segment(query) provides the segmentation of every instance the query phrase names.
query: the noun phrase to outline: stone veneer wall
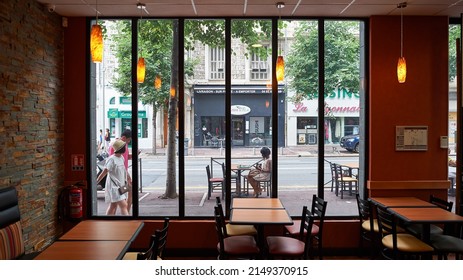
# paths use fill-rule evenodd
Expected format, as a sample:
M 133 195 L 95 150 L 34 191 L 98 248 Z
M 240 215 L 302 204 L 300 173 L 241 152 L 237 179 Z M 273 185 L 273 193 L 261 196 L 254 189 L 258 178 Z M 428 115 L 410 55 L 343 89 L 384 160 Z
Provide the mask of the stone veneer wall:
M 14 186 L 18 190 L 26 252 L 35 251 L 52 242 L 60 232 L 57 221 L 57 197 L 64 181 L 64 150 L 63 141 L 64 137 L 63 112 L 64 99 L 63 86 L 63 29 L 60 16 L 48 12 L 47 8 L 33 0 L 10 0 L 0 2 L 0 137 L 2 145 L 0 147 L 0 188 Z

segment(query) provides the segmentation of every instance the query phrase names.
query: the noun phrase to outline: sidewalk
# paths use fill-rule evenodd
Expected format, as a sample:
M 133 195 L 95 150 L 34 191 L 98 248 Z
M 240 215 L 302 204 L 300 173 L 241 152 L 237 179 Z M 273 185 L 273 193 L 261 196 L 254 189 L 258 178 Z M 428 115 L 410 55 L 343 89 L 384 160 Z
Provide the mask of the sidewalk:
M 317 145 L 297 145 L 299 146 L 279 147 L 278 150 L 278 155 L 281 156 L 305 157 L 316 156 L 319 154 Z M 189 147 L 185 151 L 186 157 L 225 157 L 225 148 L 205 147 Z M 261 157 L 260 152 L 261 146 L 254 147 L 232 147 L 232 157 Z M 358 156 L 358 154 L 350 152 L 339 146 L 339 144 L 325 144 L 324 151 L 326 157 L 333 156 Z M 153 155 L 151 149 L 142 149 L 140 156 L 142 158 L 150 157 L 165 156 L 166 150 L 165 148 L 156 148 L 156 155 Z

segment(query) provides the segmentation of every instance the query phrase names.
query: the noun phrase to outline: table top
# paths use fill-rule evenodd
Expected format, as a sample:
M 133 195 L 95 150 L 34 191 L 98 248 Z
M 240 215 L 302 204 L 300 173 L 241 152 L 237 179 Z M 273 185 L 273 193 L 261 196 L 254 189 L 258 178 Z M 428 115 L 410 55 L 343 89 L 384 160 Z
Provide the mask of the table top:
M 463 223 L 463 217 L 438 207 L 396 207 L 390 209 L 390 211 L 404 220 L 411 223 Z
M 283 209 L 285 208 L 282 204 L 279 198 L 233 198 L 232 203 L 232 209 L 239 208 L 243 208 L 264 209 L 270 208 L 277 209 Z
M 231 170 L 250 170 L 252 166 L 251 164 L 246 165 L 242 164 L 231 164 Z
M 415 197 L 373 197 L 369 199 L 375 204 L 381 205 L 381 206 L 389 208 L 396 207 L 437 207 L 437 206 L 431 203 Z
M 347 162 L 345 163 L 338 163 L 339 165 L 350 168 L 351 169 L 359 169 L 359 162 Z
M 245 208 L 234 208 L 231 210 L 230 221 L 229 219 L 230 224 L 265 225 L 289 225 L 293 224 L 293 222 L 287 211 L 284 209 L 267 209 Z
M 130 244 L 128 241 L 56 241 L 37 256 L 34 260 L 111 260 L 122 259 Z
M 132 241 L 136 237 L 143 226 L 143 222 L 139 221 L 123 221 L 89 220 L 82 221 L 58 239 L 61 240 L 103 240 L 108 241 L 115 240 L 128 241 Z

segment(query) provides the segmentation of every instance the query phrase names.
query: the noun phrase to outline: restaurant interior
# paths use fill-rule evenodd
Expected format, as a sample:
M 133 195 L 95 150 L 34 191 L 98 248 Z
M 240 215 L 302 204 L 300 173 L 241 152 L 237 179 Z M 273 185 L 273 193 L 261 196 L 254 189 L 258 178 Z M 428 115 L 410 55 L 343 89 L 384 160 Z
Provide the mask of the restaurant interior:
M 13 215 L 8 209 L 13 206 L 0 200 L 0 231 L 13 222 L 19 224 L 16 234 L 21 235 L 18 252 L 1 254 L 7 245 L 0 242 L 0 257 L 15 258 L 31 255 L 40 259 L 86 258 L 82 255 L 46 254 L 48 248 L 63 246 L 65 251 L 76 250 L 67 248 L 74 230 L 100 222 L 107 223 L 124 222 L 122 237 L 106 236 L 102 243 L 91 243 L 93 253 L 101 251 L 115 251 L 110 254 L 94 254 L 93 258 L 126 258 L 125 252 L 138 252 L 150 247 L 157 232 L 156 243 L 165 245 L 165 250 L 153 255 L 167 259 L 210 259 L 234 257 L 233 253 L 217 250 L 219 239 L 216 228 L 220 208 L 209 217 L 157 217 L 153 218 L 92 216 L 89 200 L 92 191 L 87 186 L 92 174 L 88 168 L 91 154 L 90 130 L 89 73 L 91 66 L 89 42 L 91 23 L 95 18 L 136 18 L 140 16 L 133 0 L 112 1 L 108 0 L 14 0 L 0 2 L 0 60 L 2 141 L 0 171 L 0 193 L 17 202 Z M 283 12 L 275 8 L 276 2 L 267 0 L 229 1 L 203 0 L 179 0 L 162 2 L 147 0 L 148 18 L 218 18 L 229 19 L 234 18 L 303 19 L 364 19 L 366 24 L 365 46 L 367 46 L 364 77 L 361 86 L 365 94 L 364 152 L 360 164 L 365 183 L 359 187 L 359 198 L 370 199 L 370 205 L 388 205 L 374 198 L 393 197 L 413 197 L 429 202 L 431 195 L 447 201 L 450 184 L 448 177 L 448 150 L 444 140 L 448 134 L 449 74 L 449 23 L 461 25 L 462 2 L 454 0 L 411 0 L 402 12 L 398 0 L 341 0 L 337 1 L 287 0 Z M 325 216 L 322 208 L 307 207 L 313 215 L 291 216 L 272 204 L 259 210 L 265 216 L 265 209 L 273 209 L 272 217 L 282 215 L 283 222 L 264 227 L 258 223 L 253 239 L 239 242 L 251 242 L 257 251 L 247 252 L 243 258 L 287 258 L 281 251 L 269 252 L 263 242 L 289 242 L 280 238 L 289 236 L 288 227 L 295 221 L 307 222 L 305 231 L 323 226 L 323 234 L 314 238 L 314 249 L 309 253 L 304 251 L 304 239 L 295 245 L 303 248 L 299 255 L 292 255 L 288 258 L 307 258 L 312 254 L 317 258 L 370 259 L 370 247 L 359 248 L 359 240 L 363 236 L 358 216 L 347 219 L 327 216 L 320 220 L 312 217 Z M 396 126 L 426 126 L 427 148 L 424 152 L 396 151 Z M 59 213 L 59 197 L 63 187 L 82 181 L 82 218 L 63 220 Z M 246 217 L 239 217 L 240 209 L 251 209 L 251 205 L 238 207 L 239 200 L 226 194 L 221 205 L 227 205 L 222 213 L 228 221 L 241 226 L 252 224 Z M 403 43 L 406 48 L 407 74 L 406 83 L 398 83 L 396 67 L 400 45 L 401 12 L 404 23 Z M 461 178 L 457 176 L 453 209 L 455 216 L 448 219 L 459 224 Z M 462 162 L 462 138 L 458 129 L 456 160 Z M 270 203 L 278 203 L 278 193 L 274 191 L 260 200 L 275 199 Z M 460 69 L 458 83 L 458 104 L 462 104 Z M 168 224 L 168 243 L 163 243 L 162 233 Z M 77 170 L 72 160 L 82 160 L 82 170 Z M 458 126 L 462 127 L 461 110 L 458 106 Z M 416 253 L 427 259 L 429 252 L 425 250 Z M 400 207 L 387 213 L 400 216 Z M 230 157 L 230 149 L 225 148 L 225 158 Z M 230 147 L 230 139 L 225 139 L 225 147 Z M 132 141 L 132 149 L 137 149 L 137 141 Z M 429 221 L 424 223 L 423 231 L 429 228 Z M 432 254 L 431 258 L 438 258 L 443 254 Z M 273 113 L 277 110 L 277 104 L 272 104 Z M 457 165 L 457 174 L 461 174 L 461 167 Z M 272 150 L 276 155 L 278 147 L 274 146 Z M 296 236 L 301 227 L 297 223 Z M 428 241 L 433 238 L 423 234 Z M 273 83 L 275 93 L 278 85 Z M 434 208 L 427 204 L 423 208 Z

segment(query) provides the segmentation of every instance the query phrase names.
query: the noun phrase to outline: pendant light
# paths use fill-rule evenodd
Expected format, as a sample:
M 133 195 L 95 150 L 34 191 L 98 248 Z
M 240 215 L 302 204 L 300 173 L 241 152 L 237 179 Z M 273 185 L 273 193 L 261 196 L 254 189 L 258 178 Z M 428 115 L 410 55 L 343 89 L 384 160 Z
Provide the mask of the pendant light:
M 96 23 L 92 25 L 90 37 L 90 49 L 92 62 L 97 63 L 102 62 L 103 52 L 103 40 L 102 29 L 100 25 L 98 25 L 98 10 L 97 1 L 96 4 Z
M 282 82 L 284 78 L 284 65 L 285 67 L 284 59 L 282 55 L 280 55 L 277 57 L 276 64 L 276 68 L 275 66 L 276 72 L 276 78 L 278 82 Z M 281 20 L 281 15 L 280 13 L 281 9 L 285 7 L 285 3 L 283 2 L 279 2 L 275 4 L 278 9 L 279 13 L 279 20 Z
M 142 51 L 140 51 L 140 56 L 137 63 L 137 82 L 139 83 L 143 83 L 145 79 L 146 66 L 145 65 L 145 60 L 142 56 Z M 140 9 L 140 19 L 138 23 L 138 31 L 140 31 L 140 22 L 142 18 L 142 12 L 144 8 L 145 10 L 145 4 L 139 3 L 137 3 L 137 8 Z
M 406 79 L 407 70 L 405 57 L 403 55 L 403 14 L 402 9 L 406 7 L 408 3 L 404 2 L 397 5 L 397 8 L 401 9 L 401 33 L 400 52 L 400 56 L 398 60 L 397 67 L 397 72 L 398 82 L 401 83 L 405 83 Z
M 158 73 L 158 75 L 156 75 L 154 82 L 154 86 L 156 90 L 159 90 L 161 88 L 162 82 L 161 77 Z

